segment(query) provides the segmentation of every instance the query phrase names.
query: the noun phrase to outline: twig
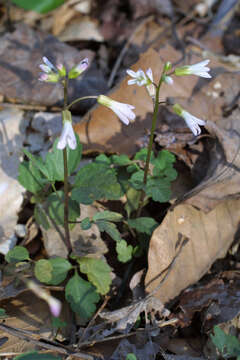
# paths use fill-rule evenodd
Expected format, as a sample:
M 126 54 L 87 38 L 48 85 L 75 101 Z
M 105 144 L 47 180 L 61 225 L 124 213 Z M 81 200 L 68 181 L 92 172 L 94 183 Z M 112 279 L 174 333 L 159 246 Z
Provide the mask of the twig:
M 0 324 L 0 328 L 1 330 L 21 339 L 25 341 L 30 342 L 36 345 L 49 350 L 63 354 L 68 355 L 73 355 L 78 358 L 86 360 L 94 360 L 94 356 L 84 353 L 80 352 L 76 352 L 76 353 L 72 350 L 68 348 L 50 340 L 47 340 L 48 342 L 37 340 L 35 339 L 31 336 L 26 334 L 26 333 L 23 329 L 13 328 L 9 326 L 4 324 Z

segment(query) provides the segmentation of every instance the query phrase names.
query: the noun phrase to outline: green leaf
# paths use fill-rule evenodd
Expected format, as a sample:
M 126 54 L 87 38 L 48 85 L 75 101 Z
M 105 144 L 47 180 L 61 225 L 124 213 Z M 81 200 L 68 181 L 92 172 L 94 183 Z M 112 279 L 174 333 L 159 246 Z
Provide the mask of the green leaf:
M 53 285 L 57 285 L 59 284 L 66 279 L 68 271 L 72 268 L 72 266 L 66 259 L 59 257 L 55 257 L 57 258 L 52 258 L 47 260 L 43 259 L 37 261 L 34 270 L 35 275 L 39 281 L 40 281 L 47 284 Z
M 41 157 L 38 157 L 31 154 L 28 150 L 23 148 L 23 151 L 24 153 L 36 168 L 47 178 L 49 178 L 49 172 L 43 161 Z
M 150 235 L 152 234 L 154 230 L 158 225 L 158 224 L 153 218 L 147 217 L 141 217 L 134 219 L 130 219 L 127 221 L 130 227 L 131 227 L 137 230 L 138 232 L 143 233 Z
M 240 354 L 240 343 L 238 339 L 235 336 L 227 334 L 219 327 L 218 326 L 214 326 L 214 335 L 211 335 L 211 339 L 214 344 L 221 354 L 228 357 L 239 356 Z
M 124 207 L 127 213 L 127 214 L 129 218 L 132 212 L 137 210 L 139 205 L 141 194 L 141 192 L 140 191 L 135 189 L 131 187 L 130 186 L 126 193 L 127 201 Z
M 58 225 L 64 225 L 64 193 L 61 191 L 57 191 L 56 193 L 53 193 L 47 198 L 49 215 Z M 80 215 L 80 207 L 78 203 L 70 198 L 69 199 L 69 221 L 70 221 L 74 222 Z M 70 229 L 72 229 L 73 228 L 75 224 L 69 224 Z
M 137 358 L 135 354 L 133 353 L 128 353 L 126 359 L 127 360 L 137 360 Z
M 72 309 L 75 312 L 79 315 L 82 324 L 89 320 L 96 310 L 96 304 L 100 298 L 94 287 L 87 281 L 84 280 L 75 272 L 74 276 L 69 280 L 66 286 L 65 291 L 65 296 L 67 301 L 69 302 Z
M 38 224 L 42 226 L 46 230 L 48 230 L 50 227 L 46 213 L 42 207 L 41 204 L 36 204 L 36 206 L 34 208 L 34 217 Z
M 82 230 L 87 230 L 91 228 L 92 224 L 89 217 L 84 218 L 81 222 L 81 226 Z
M 121 187 L 117 180 L 115 170 L 111 168 L 104 164 L 98 163 L 90 163 L 80 169 L 77 175 L 76 180 L 75 187 L 72 192 L 72 198 L 77 201 L 84 204 L 92 204 L 93 201 L 102 199 L 115 200 L 119 199 L 122 195 Z
M 46 13 L 52 10 L 53 10 L 63 4 L 65 0 L 11 0 L 13 3 L 26 10 L 32 10 L 41 13 Z
M 119 166 L 126 166 L 131 164 L 132 162 L 127 155 L 123 154 L 119 155 L 112 155 L 111 159 L 113 164 Z
M 127 245 L 127 242 L 124 240 L 120 240 L 122 241 L 118 241 L 116 245 L 116 249 L 118 256 L 118 260 L 124 263 L 129 261 L 130 259 L 131 261 L 133 251 L 133 247 L 131 245 Z
M 93 219 L 94 223 L 95 222 L 99 220 L 104 220 L 108 221 L 117 222 L 121 221 L 123 218 L 124 217 L 120 214 L 116 212 L 108 211 L 103 211 L 95 214 L 92 219 Z
M 58 149 L 57 150 L 58 139 L 56 139 L 54 143 L 52 152 L 48 153 L 46 157 L 46 161 L 45 163 L 47 170 L 48 168 L 49 178 L 53 181 L 64 181 L 64 170 L 63 155 L 63 151 Z M 74 150 L 69 149 L 69 147 L 67 147 L 67 154 L 68 170 L 68 174 L 71 175 L 77 167 L 79 164 L 81 159 L 82 153 L 82 146 L 79 141 L 79 138 L 77 134 L 75 134 L 77 141 L 77 148 Z
M 45 185 L 46 183 L 43 179 L 42 175 L 38 169 L 31 161 L 29 162 L 23 161 L 19 166 L 19 173 L 18 180 L 21 185 L 26 189 L 31 192 L 35 194 L 41 191 Z
M 50 282 L 52 278 L 52 274 L 53 268 L 49 260 L 44 259 L 40 259 L 35 263 L 34 272 L 35 275 L 37 279 L 41 282 L 45 283 L 49 283 Z
M 9 263 L 16 263 L 22 261 L 31 259 L 29 257 L 29 253 L 27 249 L 25 247 L 21 246 L 16 246 L 8 252 L 5 256 L 5 260 Z
M 139 190 L 143 189 L 144 187 L 143 178 L 144 180 L 144 171 L 142 170 L 140 170 L 136 172 L 131 176 L 130 181 L 130 183 L 134 189 Z
M 100 163 L 108 165 L 112 164 L 111 163 L 111 161 L 109 157 L 108 158 L 105 154 L 102 154 L 98 155 L 95 159 L 95 163 Z
M 100 232 L 104 232 L 105 231 L 113 240 L 117 241 L 117 242 L 122 240 L 121 235 L 118 230 L 115 224 L 112 223 L 107 221 L 97 221 L 96 224 L 98 227 Z
M 78 259 L 78 263 L 80 264 L 80 268 L 81 272 L 87 275 L 88 279 L 96 288 L 98 293 L 104 295 L 108 293 L 110 289 L 110 287 L 112 280 L 110 275 L 111 271 L 111 269 L 109 265 L 104 261 L 100 259 L 83 257 Z
M 176 160 L 174 154 L 173 154 L 167 150 L 161 150 L 163 151 L 159 152 L 157 157 L 153 162 L 153 163 L 159 170 L 163 170 L 170 165 L 172 166 L 172 165 L 175 161 Z
M 5 310 L 6 309 L 0 308 L 0 319 L 3 319 L 8 317 Z
M 136 163 L 132 163 L 134 164 L 129 165 L 126 170 L 127 170 L 128 173 L 133 173 L 140 170 L 140 168 Z
M 160 178 L 155 178 L 153 177 L 148 179 L 146 187 L 146 193 L 150 198 L 151 196 L 154 201 L 162 202 L 166 202 L 170 200 L 171 194 L 171 188 L 170 183 L 168 180 Z
M 61 358 L 53 356 L 54 355 L 48 354 L 42 354 L 32 351 L 34 352 L 30 352 L 19 355 L 14 358 L 14 360 L 61 360 Z
M 148 150 L 148 148 L 144 148 L 142 149 L 138 152 L 136 154 L 134 158 L 134 160 L 146 161 L 144 162 L 146 162 Z M 154 159 L 154 155 L 152 150 L 150 158 L 150 162 L 152 162 Z
M 67 323 L 66 322 L 61 320 L 60 318 L 56 317 L 52 317 L 52 327 L 57 330 L 63 328 L 67 326 Z

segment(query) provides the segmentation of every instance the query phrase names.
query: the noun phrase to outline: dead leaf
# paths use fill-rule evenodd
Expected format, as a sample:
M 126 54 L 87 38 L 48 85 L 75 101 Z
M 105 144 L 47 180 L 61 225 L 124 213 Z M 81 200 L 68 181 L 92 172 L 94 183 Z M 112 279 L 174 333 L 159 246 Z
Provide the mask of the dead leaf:
M 187 204 L 177 206 L 174 210 L 169 212 L 159 227 L 154 232 L 150 242 L 148 257 L 148 262 L 149 266 L 145 281 L 146 290 L 149 292 L 153 291 L 158 285 L 162 278 L 159 274 L 168 267 L 174 257 L 177 243 L 180 234 L 189 239 L 188 243 L 183 247 L 181 252 L 174 264 L 167 279 L 161 286 L 156 295 L 164 304 L 178 295 L 183 289 L 199 280 L 207 271 L 216 259 L 224 257 L 234 238 L 240 219 L 240 200 L 229 200 L 220 204 L 213 210 L 207 214 L 204 213 Z
M 157 15 L 158 16 L 163 15 L 167 15 L 171 17 L 173 16 L 173 9 L 172 5 L 171 0 L 130 0 L 130 4 L 132 11 L 134 19 L 145 16 L 152 13 Z
M 149 341 L 145 343 L 143 347 L 140 348 L 134 344 L 130 343 L 127 339 L 123 339 L 120 343 L 117 348 L 112 355 L 110 359 L 111 360 L 121 360 L 126 358 L 129 353 L 131 353 L 135 354 L 136 358 L 139 360 L 152 360 L 156 359 L 156 356 L 159 351 L 160 346 L 154 342 L 153 341 Z

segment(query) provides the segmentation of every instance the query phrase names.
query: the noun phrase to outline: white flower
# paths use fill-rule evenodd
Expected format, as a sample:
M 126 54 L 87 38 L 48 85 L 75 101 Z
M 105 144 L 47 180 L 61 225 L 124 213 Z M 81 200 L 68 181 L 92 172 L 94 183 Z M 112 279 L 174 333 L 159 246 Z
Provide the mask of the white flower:
M 128 69 L 127 71 L 126 69 L 127 74 L 133 78 L 133 79 L 128 80 L 128 85 L 130 85 L 137 84 L 138 86 L 149 85 L 151 82 L 146 75 L 143 70 L 140 69 L 136 72 L 135 72 L 132 70 Z
M 180 67 L 175 69 L 175 75 L 180 76 L 187 75 L 191 75 L 189 74 L 200 76 L 200 77 L 211 78 L 211 76 L 208 72 L 210 71 L 210 68 L 206 67 L 210 60 L 205 60 L 203 61 L 202 61 L 193 65 Z
M 119 118 L 125 125 L 128 125 L 129 123 L 134 121 L 136 116 L 134 112 L 132 111 L 135 107 L 131 105 L 115 101 L 108 97 L 103 95 L 100 95 L 97 99 L 98 103 L 107 107 L 111 109 Z
M 76 138 L 72 125 L 71 121 L 65 121 L 64 124 L 60 138 L 57 145 L 57 149 L 62 150 L 68 145 L 70 149 L 75 150 L 77 146 Z
M 173 109 L 175 112 L 176 113 L 184 119 L 187 125 L 193 133 L 196 136 L 200 134 L 201 133 L 200 124 L 201 126 L 205 125 L 205 121 L 198 118 L 194 116 L 188 112 L 183 109 L 182 108 L 179 104 L 175 104 L 173 107 Z
M 47 301 L 51 312 L 54 317 L 58 317 L 60 315 L 61 309 L 61 302 L 57 299 L 56 298 L 49 295 L 46 299 L 46 301 Z

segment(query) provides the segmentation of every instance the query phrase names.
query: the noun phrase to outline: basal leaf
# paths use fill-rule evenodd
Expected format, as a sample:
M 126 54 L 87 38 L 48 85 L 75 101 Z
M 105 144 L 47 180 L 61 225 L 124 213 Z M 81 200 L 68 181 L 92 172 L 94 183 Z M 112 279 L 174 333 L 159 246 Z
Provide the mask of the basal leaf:
M 46 230 L 48 230 L 50 227 L 46 213 L 42 207 L 41 204 L 36 204 L 36 206 L 34 208 L 34 217 L 38 224 L 42 226 Z
M 171 194 L 171 190 L 170 183 L 168 180 L 159 178 L 153 178 L 153 177 L 148 179 L 146 187 L 146 193 L 150 198 L 151 196 L 154 201 L 162 202 L 166 202 L 170 200 Z
M 34 272 L 35 275 L 38 280 L 43 283 L 50 283 L 50 282 L 52 278 L 53 267 L 49 261 L 50 260 L 44 259 L 40 259 L 35 263 Z
M 78 259 L 78 264 L 79 262 L 81 272 L 87 275 L 88 279 L 96 288 L 98 293 L 104 295 L 108 293 L 110 289 L 110 287 L 112 280 L 110 275 L 111 271 L 111 269 L 109 265 L 104 261 L 100 259 L 83 257 Z
M 132 245 L 128 245 L 126 241 L 121 239 L 121 241 L 118 241 L 116 245 L 116 249 L 118 256 L 118 260 L 124 263 L 130 261 L 132 257 L 133 249 Z
M 138 152 L 136 154 L 134 158 L 134 160 L 139 160 L 144 161 L 146 162 L 148 150 L 148 148 L 144 148 L 142 149 Z M 152 162 L 154 159 L 154 155 L 152 150 L 150 158 L 150 162 Z
M 52 277 L 49 283 L 49 284 L 53 285 L 57 285 L 59 284 L 66 279 L 68 272 L 72 267 L 68 260 L 65 259 L 60 257 L 55 257 L 57 258 L 52 258 L 48 260 L 52 266 Z
M 117 242 L 122 240 L 121 235 L 118 230 L 115 224 L 107 221 L 97 221 L 96 224 L 98 227 L 100 232 L 104 232 L 105 231 L 113 240 L 117 241 Z
M 89 217 L 84 218 L 81 222 L 81 226 L 82 230 L 87 230 L 91 228 L 92 224 L 92 222 L 91 222 Z
M 132 212 L 137 210 L 138 208 L 141 195 L 141 191 L 135 189 L 131 187 L 130 186 L 126 193 L 127 201 L 124 207 L 127 213 L 127 214 L 129 218 Z
M 170 165 L 172 166 L 172 165 L 175 161 L 176 160 L 174 154 L 173 154 L 167 150 L 163 150 L 159 152 L 157 158 L 154 159 L 153 164 L 159 168 L 161 170 L 163 170 Z
M 64 225 L 64 193 L 61 191 L 57 191 L 56 193 L 52 193 L 47 199 L 48 203 L 48 207 L 49 215 L 58 225 Z M 69 221 L 70 221 L 74 222 L 80 215 L 80 208 L 78 203 L 70 198 L 69 199 Z M 70 229 L 74 227 L 74 224 L 70 224 Z
M 120 184 L 118 183 L 116 175 L 114 169 L 111 168 L 104 164 L 98 163 L 90 163 L 85 166 L 79 170 L 74 187 L 72 194 L 72 198 L 80 203 L 87 204 L 92 204 L 93 201 L 102 199 L 115 200 L 119 199 L 122 195 Z
M 18 180 L 21 185 L 26 189 L 31 192 L 35 194 L 41 191 L 45 185 L 47 181 L 44 181 L 43 176 L 36 166 L 34 166 L 32 162 L 28 162 L 24 161 L 19 166 L 19 173 Z
M 19 355 L 15 357 L 14 356 L 14 360 L 61 360 L 61 358 L 60 357 L 56 357 L 50 354 L 41 354 L 37 352 L 29 352 L 27 353 L 26 353 Z
M 97 212 L 92 218 L 94 222 L 101 220 L 116 222 L 118 222 L 122 220 L 123 218 L 124 217 L 120 214 L 116 212 L 108 211 L 103 211 L 101 212 Z
M 82 324 L 86 323 L 89 320 L 96 310 L 96 304 L 100 298 L 93 285 L 92 285 L 87 281 L 84 280 L 75 272 L 74 276 L 69 280 L 66 286 L 65 291 L 65 295 L 66 299 L 70 304 L 72 310 L 78 314 L 80 318 Z
M 65 0 L 11 0 L 13 3 L 26 10 L 32 10 L 41 13 L 46 13 L 54 9 L 63 4 Z
M 28 250 L 25 247 L 21 246 L 16 246 L 8 252 L 5 256 L 5 260 L 9 263 L 15 263 L 26 260 L 29 260 L 29 254 Z
M 98 155 L 95 159 L 95 163 L 100 163 L 108 165 L 112 164 L 111 163 L 111 161 L 109 157 L 104 154 L 102 154 Z
M 115 165 L 122 166 L 130 165 L 132 162 L 127 155 L 123 154 L 119 155 L 112 155 L 111 159 L 113 164 Z
M 130 179 L 130 183 L 134 189 L 139 190 L 143 189 L 144 187 L 143 178 L 144 180 L 144 171 L 142 170 L 140 170 L 134 173 L 133 174 Z
M 147 217 L 141 217 L 134 219 L 130 219 L 127 221 L 130 227 L 131 227 L 137 230 L 138 232 L 143 233 L 150 235 L 151 235 L 154 230 L 158 225 L 158 224 L 153 218 Z

